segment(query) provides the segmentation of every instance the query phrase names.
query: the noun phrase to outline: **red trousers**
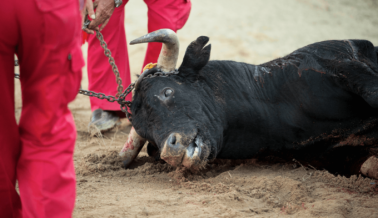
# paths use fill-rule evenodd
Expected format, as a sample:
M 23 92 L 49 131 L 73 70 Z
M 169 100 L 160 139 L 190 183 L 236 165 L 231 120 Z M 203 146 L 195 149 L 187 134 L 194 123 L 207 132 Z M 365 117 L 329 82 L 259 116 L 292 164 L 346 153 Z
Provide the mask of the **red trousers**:
M 148 7 L 148 33 L 163 28 L 168 28 L 174 30 L 175 32 L 183 27 L 187 20 L 190 12 L 191 6 L 190 0 L 144 0 Z M 124 90 L 129 85 L 131 81 L 124 21 L 125 5 L 129 0 L 124 0 L 123 5 L 115 9 L 107 25 L 102 32 L 105 39 L 119 69 L 120 75 L 123 81 Z M 89 48 L 88 46 L 88 68 L 89 90 L 115 96 L 117 92 L 117 84 L 112 70 L 98 40 L 93 34 L 88 37 Z M 163 43 L 149 43 L 144 62 L 142 67 L 149 63 L 156 63 Z M 95 98 L 90 98 L 92 112 L 99 108 L 106 110 L 120 111 L 120 107 L 118 103 L 113 103 Z M 126 98 L 131 101 L 131 94 Z
M 78 0 L 14 0 L 1 2 L 0 13 L 0 19 L 2 23 L 0 38 L 0 91 L 1 95 L 0 120 L 0 217 L 4 218 L 13 217 L 36 217 L 40 218 L 63 217 L 71 217 L 75 200 L 75 175 L 73 161 L 73 155 L 76 132 L 72 115 L 67 106 L 69 102 L 73 100 L 78 92 L 81 78 L 81 69 L 84 64 L 80 48 L 81 38 L 81 21 Z M 22 111 L 19 124 L 16 123 L 15 114 L 14 83 L 14 56 L 16 52 L 20 63 L 20 68 L 22 96 Z M 15 189 L 16 179 L 18 183 L 20 196 Z

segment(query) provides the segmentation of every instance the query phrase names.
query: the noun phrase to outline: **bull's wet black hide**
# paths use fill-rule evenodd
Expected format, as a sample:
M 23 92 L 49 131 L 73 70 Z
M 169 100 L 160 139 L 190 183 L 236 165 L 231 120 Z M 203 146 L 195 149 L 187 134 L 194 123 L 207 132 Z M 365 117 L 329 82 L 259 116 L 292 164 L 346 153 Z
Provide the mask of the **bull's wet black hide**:
M 369 41 L 361 40 L 327 41 L 315 43 L 302 48 L 284 57 L 259 65 L 254 65 L 230 61 L 208 61 L 210 56 L 210 45 L 203 48 L 208 41 L 208 37 L 200 37 L 188 47 L 178 75 L 150 78 L 142 81 L 140 89 L 135 92 L 131 109 L 133 116 L 133 125 L 138 133 L 161 149 L 169 134 L 174 132 L 189 135 L 188 144 L 196 136 L 200 136 L 211 151 L 210 156 L 205 158 L 243 159 L 271 155 L 276 155 L 289 160 L 294 159 L 343 174 L 357 173 L 362 162 L 372 155 L 378 153 L 378 70 L 377 49 Z

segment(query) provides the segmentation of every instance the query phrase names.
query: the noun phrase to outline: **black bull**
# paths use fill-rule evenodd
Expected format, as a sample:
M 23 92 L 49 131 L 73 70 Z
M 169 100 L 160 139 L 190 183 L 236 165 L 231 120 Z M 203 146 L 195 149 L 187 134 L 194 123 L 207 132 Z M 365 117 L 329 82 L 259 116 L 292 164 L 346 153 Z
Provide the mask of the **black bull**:
M 149 155 L 158 155 L 172 165 L 183 165 L 189 168 L 200 168 L 209 160 L 216 158 L 225 159 L 242 159 L 273 155 L 290 160 L 294 159 L 343 174 L 357 173 L 361 165 L 368 157 L 378 154 L 378 76 L 377 49 L 371 42 L 363 40 L 326 41 L 312 44 L 297 50 L 287 56 L 259 65 L 254 65 L 231 61 L 209 61 L 211 45 L 204 47 L 209 38 L 202 36 L 190 44 L 177 74 L 164 77 L 159 76 L 142 80 L 134 95 L 131 109 L 134 128 L 139 135 L 149 141 L 148 150 Z M 153 68 L 150 73 L 156 72 Z

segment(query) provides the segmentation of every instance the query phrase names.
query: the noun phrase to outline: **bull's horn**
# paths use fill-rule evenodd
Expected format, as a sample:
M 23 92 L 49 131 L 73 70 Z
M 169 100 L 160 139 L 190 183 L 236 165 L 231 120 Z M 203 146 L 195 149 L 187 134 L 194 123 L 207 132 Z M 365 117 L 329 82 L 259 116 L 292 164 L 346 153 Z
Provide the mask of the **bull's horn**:
M 138 38 L 130 42 L 131 45 L 140 43 L 153 42 L 162 42 L 163 44 L 158 60 L 157 64 L 157 68 L 161 70 L 162 72 L 167 73 L 175 70 L 179 52 L 179 41 L 177 36 L 175 32 L 169 29 L 161 29 Z
M 131 129 L 127 140 L 120 152 L 119 155 L 119 156 L 123 158 L 123 164 L 126 169 L 137 156 L 141 150 L 146 141 L 147 140 L 143 138 L 137 134 L 133 126 Z

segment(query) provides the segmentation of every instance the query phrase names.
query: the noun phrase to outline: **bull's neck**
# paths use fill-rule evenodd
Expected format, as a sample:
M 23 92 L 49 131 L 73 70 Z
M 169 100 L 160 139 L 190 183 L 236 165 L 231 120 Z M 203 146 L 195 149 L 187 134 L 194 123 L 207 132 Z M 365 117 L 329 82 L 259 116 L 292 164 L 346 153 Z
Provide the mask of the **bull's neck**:
M 275 116 L 274 111 L 270 106 L 271 93 L 265 87 L 265 82 L 272 83 L 279 83 L 284 81 L 272 81 L 278 79 L 271 76 L 270 69 L 262 66 L 235 62 L 231 61 L 210 61 L 206 67 L 206 79 L 207 85 L 211 87 L 219 104 L 223 109 L 227 118 L 227 126 L 236 126 L 239 128 L 251 128 L 251 123 L 260 124 L 254 126 L 264 126 L 269 124 L 266 121 L 267 117 Z

